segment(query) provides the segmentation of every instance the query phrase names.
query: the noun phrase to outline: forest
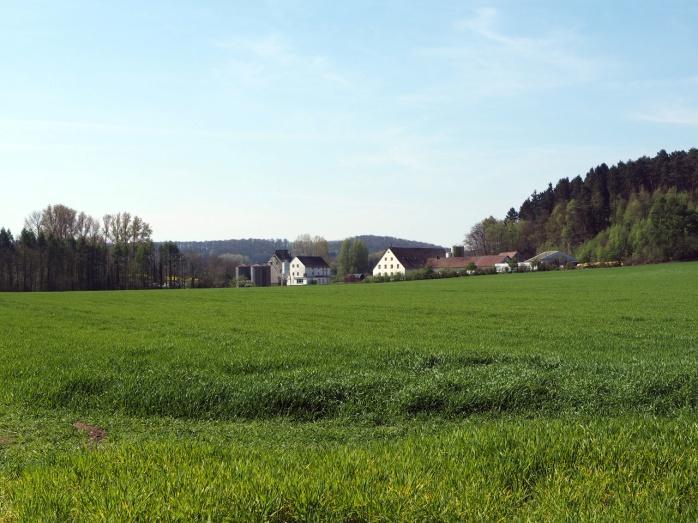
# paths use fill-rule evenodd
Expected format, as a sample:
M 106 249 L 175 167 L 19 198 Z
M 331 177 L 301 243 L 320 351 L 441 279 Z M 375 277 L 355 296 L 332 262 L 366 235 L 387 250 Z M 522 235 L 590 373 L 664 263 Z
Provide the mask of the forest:
M 610 166 L 603 164 L 591 169 L 585 177 L 563 178 L 540 193 L 536 191 L 522 203 L 519 209 L 511 208 L 503 219 L 488 217 L 474 226 L 465 237 L 465 244 L 475 255 L 517 250 L 527 257 L 544 250 L 560 250 L 574 254 L 581 262 L 619 260 L 629 263 L 647 263 L 698 258 L 698 148 L 687 151 L 667 152 L 663 150 L 652 158 L 646 157 Z

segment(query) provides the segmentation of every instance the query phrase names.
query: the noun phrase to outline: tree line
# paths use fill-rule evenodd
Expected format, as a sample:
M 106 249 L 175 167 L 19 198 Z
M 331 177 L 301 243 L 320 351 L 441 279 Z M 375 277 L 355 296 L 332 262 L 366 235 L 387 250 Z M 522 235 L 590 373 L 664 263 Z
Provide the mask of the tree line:
M 152 227 L 140 217 L 126 212 L 105 215 L 100 220 L 61 204 L 49 206 L 28 216 L 20 233 L 16 236 L 8 229 L 0 228 L 0 291 L 38 291 L 105 290 L 196 287 L 227 287 L 235 284 L 236 267 L 249 262 L 248 258 L 240 254 L 226 253 L 209 254 L 198 251 L 184 251 L 174 242 L 157 243 L 152 240 Z M 320 256 L 337 268 L 340 275 L 368 270 L 368 250 L 360 239 L 344 240 L 336 266 L 329 253 L 329 244 L 323 237 L 303 234 L 290 244 L 293 254 Z M 271 251 L 266 253 L 265 260 L 271 256 Z
M 698 258 L 698 149 L 669 153 L 662 150 L 653 158 L 644 157 L 609 167 L 604 163 L 590 170 L 585 177 L 563 178 L 554 186 L 550 183 L 545 191 L 535 192 L 522 203 L 518 210 L 511 208 L 503 219 L 489 217 L 473 226 L 465 239 L 466 246 L 475 254 L 487 254 L 516 250 L 527 256 L 546 250 L 560 250 L 572 253 L 581 261 L 598 261 L 621 260 L 636 263 Z
M 156 247 L 151 239 L 152 229 L 143 219 L 127 212 L 106 215 L 100 220 L 61 204 L 47 206 L 44 210 L 31 213 L 16 238 L 9 229 L 0 228 L 0 291 L 37 291 L 138 289 L 179 284 L 185 271 L 185 260 L 174 243 L 165 243 Z

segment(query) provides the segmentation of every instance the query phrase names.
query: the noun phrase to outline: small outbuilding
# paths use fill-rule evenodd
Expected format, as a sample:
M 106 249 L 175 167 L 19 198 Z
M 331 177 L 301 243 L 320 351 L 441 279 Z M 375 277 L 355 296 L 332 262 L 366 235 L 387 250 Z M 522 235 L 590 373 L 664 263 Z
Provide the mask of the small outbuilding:
M 539 266 L 554 267 L 563 267 L 569 264 L 577 264 L 576 258 L 560 251 L 545 251 L 523 262 L 519 263 L 519 267 L 520 267 L 530 270 L 536 270 Z

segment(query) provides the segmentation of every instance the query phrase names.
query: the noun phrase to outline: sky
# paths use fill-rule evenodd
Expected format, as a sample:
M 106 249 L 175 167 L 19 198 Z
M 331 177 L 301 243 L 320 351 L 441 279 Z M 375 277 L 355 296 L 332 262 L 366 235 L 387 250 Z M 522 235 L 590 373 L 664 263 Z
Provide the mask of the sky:
M 563 177 L 583 175 L 595 165 L 698 146 L 698 2 L 553 1 L 549 2 L 387 1 L 143 1 L 0 0 L 0 224 L 18 233 L 28 213 L 59 202 L 92 215 L 130 211 L 152 224 L 155 240 L 207 240 L 251 237 L 292 239 L 303 232 L 335 239 L 361 234 L 388 235 L 448 245 L 460 242 L 473 224 L 490 214 L 500 218 L 532 193 Z

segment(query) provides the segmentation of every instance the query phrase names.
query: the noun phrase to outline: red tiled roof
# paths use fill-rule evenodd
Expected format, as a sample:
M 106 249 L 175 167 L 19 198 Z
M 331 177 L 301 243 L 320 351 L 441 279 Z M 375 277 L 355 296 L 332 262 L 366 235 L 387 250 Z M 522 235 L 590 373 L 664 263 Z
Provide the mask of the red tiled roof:
M 436 269 L 466 269 L 470 263 L 474 263 L 479 268 L 493 267 L 498 263 L 505 263 L 510 256 L 506 253 L 496 255 L 476 256 L 465 257 L 431 258 L 427 261 L 427 266 Z
M 427 267 L 436 268 L 465 269 L 468 265 L 470 263 L 474 261 L 475 257 L 451 257 L 447 258 L 432 258 L 428 259 L 426 265 Z
M 489 255 L 478 257 L 477 261 L 475 262 L 478 268 L 487 267 L 494 267 L 498 263 L 505 263 L 509 257 L 506 253 L 495 255 Z

